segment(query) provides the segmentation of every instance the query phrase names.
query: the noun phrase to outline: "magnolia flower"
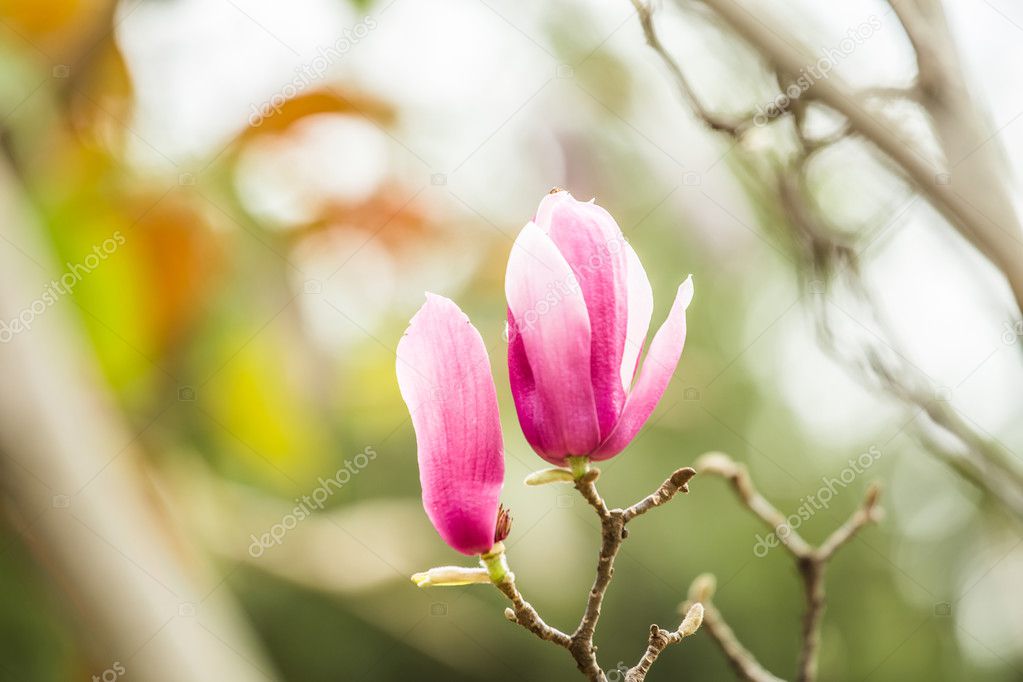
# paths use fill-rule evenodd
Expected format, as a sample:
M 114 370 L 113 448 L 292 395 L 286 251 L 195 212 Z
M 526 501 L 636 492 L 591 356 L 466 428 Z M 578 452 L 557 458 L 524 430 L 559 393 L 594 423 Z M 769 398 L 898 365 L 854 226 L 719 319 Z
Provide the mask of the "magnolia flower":
M 511 386 L 520 423 L 527 440 L 539 455 L 553 464 L 564 465 L 568 456 L 585 456 L 592 460 L 605 460 L 621 452 L 636 435 L 657 405 L 679 361 L 686 334 L 685 312 L 694 294 L 691 276 L 680 285 L 671 311 L 651 342 L 638 373 L 640 355 L 646 339 L 653 308 L 652 289 L 640 261 L 613 218 L 594 202 L 580 202 L 564 191 L 554 191 L 541 201 L 535 219 L 527 224 L 516 239 L 508 264 L 505 287 L 508 304 L 509 340 L 508 360 Z
M 503 443 L 495 388 L 486 349 L 479 333 L 455 303 L 441 296 L 427 294 L 426 302 L 413 318 L 397 349 L 397 376 L 400 390 L 410 412 L 416 435 L 423 505 L 436 530 L 450 547 L 467 555 L 486 554 L 507 535 L 510 520 L 503 511 L 499 520 L 499 498 L 504 476 Z

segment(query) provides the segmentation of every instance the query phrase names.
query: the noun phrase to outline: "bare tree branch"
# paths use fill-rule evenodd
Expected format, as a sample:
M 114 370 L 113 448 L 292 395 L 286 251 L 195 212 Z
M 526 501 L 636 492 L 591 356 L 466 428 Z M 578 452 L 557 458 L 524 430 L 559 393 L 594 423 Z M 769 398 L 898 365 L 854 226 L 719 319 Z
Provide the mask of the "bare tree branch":
M 598 663 L 594 638 L 604 597 L 614 574 L 613 564 L 623 542 L 628 535 L 625 526 L 629 520 L 669 501 L 680 492 L 688 492 L 687 482 L 697 473 L 694 469 L 687 467 L 677 470 L 655 491 L 627 509 L 609 509 L 594 485 L 601 472 L 585 463 L 574 481 L 574 486 L 596 512 L 601 524 L 601 545 L 594 581 L 588 596 L 585 610 L 575 631 L 568 635 L 546 624 L 532 606 L 522 598 L 515 586 L 513 575 L 509 573 L 501 582 L 495 584 L 512 602 L 514 608 L 507 609 L 505 615 L 510 620 L 524 626 L 543 640 L 550 641 L 569 650 L 579 670 L 592 682 L 607 682 L 607 677 Z M 642 659 L 631 671 L 630 680 L 641 681 L 663 649 L 689 635 L 699 627 L 698 611 L 692 611 L 692 618 L 687 617 L 677 631 L 669 632 L 653 624 L 647 650 Z
M 649 4 L 643 0 L 631 0 L 640 20 L 648 44 L 660 55 L 676 84 L 681 95 L 688 105 L 702 120 L 709 128 L 737 137 L 752 125 L 752 114 L 738 119 L 733 119 L 713 112 L 704 106 L 694 92 L 686 75 L 660 42 L 653 20 L 653 14 Z
M 505 614 L 510 621 L 517 623 L 529 630 L 542 640 L 549 641 L 568 649 L 571 643 L 570 636 L 548 625 L 539 615 L 535 608 L 523 599 L 516 586 L 512 575 L 508 574 L 505 579 L 495 585 L 512 602 L 513 608 L 506 609 Z
M 783 682 L 767 670 L 757 661 L 754 655 L 743 646 L 718 610 L 713 604 L 712 599 L 715 589 L 715 580 L 713 575 L 705 574 L 700 576 L 690 585 L 689 600 L 682 605 L 682 609 L 689 609 L 691 604 L 700 603 L 704 606 L 703 628 L 719 647 L 738 676 L 747 682 Z
M 685 467 L 674 472 L 655 492 L 631 506 L 624 511 L 624 519 L 626 523 L 636 517 L 645 513 L 651 509 L 669 502 L 678 492 L 688 492 L 687 482 L 696 474 L 695 470 L 689 467 Z
M 625 682 L 643 682 L 650 668 L 664 650 L 668 647 L 695 633 L 702 623 L 704 611 L 703 606 L 699 603 L 693 603 L 687 610 L 682 622 L 676 630 L 668 631 L 656 625 L 651 626 L 647 649 L 637 664 L 625 673 Z
M 802 580 L 806 605 L 802 627 L 802 642 L 797 669 L 797 682 L 814 682 L 817 678 L 817 656 L 819 651 L 821 622 L 826 602 L 824 579 L 827 563 L 839 548 L 845 544 L 868 523 L 880 519 L 880 510 L 877 506 L 880 490 L 876 484 L 870 485 L 861 505 L 849 519 L 816 548 L 809 544 L 788 524 L 787 519 L 756 490 L 745 468 L 724 454 L 714 452 L 700 457 L 696 464 L 697 472 L 721 476 L 730 482 L 740 501 L 769 527 L 782 545 L 793 555 Z M 762 675 L 763 671 L 748 652 L 739 645 L 730 629 L 718 627 L 716 635 L 714 626 L 723 623 L 715 612 L 704 618 L 709 630 L 735 666 L 745 674 Z M 699 595 L 699 600 L 710 610 L 709 596 Z M 746 679 L 757 680 L 766 678 L 747 675 Z
M 990 135 L 970 101 L 959 64 L 948 65 L 955 53 L 940 4 L 935 0 L 918 0 L 917 7 L 925 6 L 928 22 L 927 39 L 934 42 L 932 53 L 946 56 L 940 85 L 922 85 L 946 157 L 944 166 L 933 163 L 886 113 L 866 107 L 855 95 L 855 91 L 835 73 L 814 82 L 803 98 L 823 103 L 844 116 L 852 129 L 884 154 L 894 165 L 968 241 L 974 244 L 1005 276 L 1016 300 L 1017 308 L 1023 312 L 1023 229 L 1006 189 L 1003 164 L 994 162 L 996 145 L 989 145 Z M 700 0 L 781 72 L 797 73 L 815 60 L 809 50 L 762 11 L 749 8 L 737 0 Z M 924 29 L 910 31 L 924 42 Z M 904 21 L 913 14 L 907 12 L 899 17 Z M 664 56 L 663 47 L 652 45 Z M 956 180 L 948 178 L 954 169 Z
M 931 381 L 898 351 L 896 340 L 859 275 L 858 252 L 852 232 L 835 228 L 817 206 L 808 185 L 807 166 L 816 153 L 848 137 L 862 138 L 884 153 L 894 170 L 905 177 L 1007 277 L 1019 306 L 1023 289 L 1023 243 L 1019 220 L 1008 192 L 1006 165 L 988 125 L 971 100 L 939 0 L 889 0 L 917 56 L 918 81 L 909 88 L 880 87 L 854 92 L 834 73 L 820 80 L 774 115 L 793 115 L 799 149 L 788 165 L 768 171 L 765 188 L 776 196 L 795 248 L 800 275 L 815 281 L 843 275 L 857 301 L 864 303 L 884 337 L 866 339 L 852 356 L 841 349 L 848 339 L 830 329 L 830 307 L 824 296 L 815 296 L 819 338 L 825 350 L 870 387 L 883 389 L 931 422 L 918 428 L 918 437 L 936 456 L 970 480 L 1016 518 L 1023 521 L 1023 471 L 1013 457 L 961 417 L 951 405 L 936 398 Z M 735 0 L 706 0 L 703 4 L 758 51 L 780 81 L 814 61 L 808 50 L 763 13 Z M 705 104 L 699 102 L 676 61 L 656 36 L 649 3 L 633 0 L 648 42 L 664 63 L 698 117 L 712 130 L 724 132 L 740 143 L 744 128 L 726 124 Z M 913 102 L 929 114 L 945 161 L 929 160 L 916 142 L 908 139 L 886 113 L 870 106 L 870 102 L 895 98 Z M 811 139 L 803 131 L 806 109 L 814 101 L 845 116 L 845 125 L 826 137 Z M 950 446 L 927 429 L 951 436 L 960 446 Z

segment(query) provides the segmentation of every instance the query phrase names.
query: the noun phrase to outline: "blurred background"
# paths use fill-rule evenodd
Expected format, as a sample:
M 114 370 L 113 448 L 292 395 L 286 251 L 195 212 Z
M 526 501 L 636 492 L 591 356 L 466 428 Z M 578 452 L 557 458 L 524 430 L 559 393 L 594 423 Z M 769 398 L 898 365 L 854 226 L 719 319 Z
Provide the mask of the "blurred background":
M 611 505 L 630 505 L 707 450 L 722 450 L 746 464 L 764 495 L 790 514 L 864 452 L 880 453 L 799 530 L 818 543 L 856 508 L 869 482 L 882 481 L 887 516 L 841 551 L 829 569 L 822 680 L 1023 680 L 1023 477 L 1019 477 L 1021 368 L 1019 310 L 999 260 L 949 225 L 943 212 L 888 159 L 826 111 L 797 111 L 734 138 L 703 126 L 644 36 L 630 1 L 531 3 L 302 0 L 3 0 L 0 4 L 0 491 L 0 680 L 563 680 L 577 675 L 569 656 L 505 621 L 501 594 L 482 587 L 416 590 L 409 574 L 464 559 L 440 542 L 420 507 L 414 434 L 394 379 L 395 345 L 427 289 L 452 298 L 470 315 L 490 348 L 506 432 L 507 482 L 503 500 L 515 517 L 508 553 L 523 593 L 556 627 L 575 627 L 592 577 L 600 532 L 592 511 L 568 488 L 521 486 L 523 476 L 543 466 L 519 432 L 505 370 L 503 275 L 512 240 L 552 185 L 598 201 L 616 217 L 652 279 L 657 325 L 687 273 L 696 279 L 687 346 L 676 377 L 649 423 L 630 449 L 602 467 L 601 490 Z M 652 621 L 672 628 L 689 583 L 703 571 L 718 575 L 717 605 L 745 644 L 775 675 L 792 678 L 803 596 L 791 559 L 780 550 L 754 554 L 761 527 L 718 478 L 696 478 L 690 495 L 634 522 L 596 637 L 605 668 L 637 661 Z M 987 121 L 978 148 L 999 159 L 1012 207 L 1023 148 L 1023 91 L 1018 86 L 1023 9 L 1008 0 L 950 0 L 944 4 L 969 104 Z M 763 2 L 754 9 L 819 56 L 832 47 L 833 84 L 891 90 L 896 101 L 917 76 L 914 49 L 888 3 L 865 0 L 839 4 Z M 662 41 L 708 109 L 737 115 L 769 105 L 780 91 L 769 64 L 707 5 L 666 2 L 653 15 Z M 704 633 L 664 653 L 648 679 L 732 679 L 725 660 Z M 874 102 L 921 158 L 937 159 L 944 150 L 920 101 Z M 807 238 L 779 187 L 801 173 L 800 196 L 829 227 Z M 837 135 L 798 160 L 805 116 L 815 136 Z M 935 170 L 935 183 L 956 188 L 957 174 Z M 852 50 L 840 48 L 849 31 L 865 25 Z

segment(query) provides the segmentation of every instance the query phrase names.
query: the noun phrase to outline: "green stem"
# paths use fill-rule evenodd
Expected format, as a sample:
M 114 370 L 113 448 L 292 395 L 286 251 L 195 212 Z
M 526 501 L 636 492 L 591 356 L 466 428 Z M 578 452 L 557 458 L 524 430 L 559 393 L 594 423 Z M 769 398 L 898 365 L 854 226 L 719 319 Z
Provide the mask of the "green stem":
M 505 549 L 503 543 L 499 542 L 493 546 L 489 552 L 480 556 L 482 565 L 485 567 L 492 583 L 500 583 L 507 576 L 509 571 L 507 562 L 505 556 Z
M 589 458 L 586 456 L 570 456 L 566 458 L 572 472 L 574 478 L 577 480 L 589 471 Z

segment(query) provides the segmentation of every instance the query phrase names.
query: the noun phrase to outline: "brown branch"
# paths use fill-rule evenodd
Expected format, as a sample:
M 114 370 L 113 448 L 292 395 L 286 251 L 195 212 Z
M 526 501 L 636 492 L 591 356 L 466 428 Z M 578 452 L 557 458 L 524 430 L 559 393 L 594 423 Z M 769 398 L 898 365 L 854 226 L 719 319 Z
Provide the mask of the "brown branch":
M 625 673 L 625 682 L 643 682 L 650 668 L 662 652 L 668 647 L 695 633 L 703 621 L 704 609 L 700 603 L 695 603 L 686 608 L 686 614 L 678 628 L 672 632 L 655 625 L 651 626 L 647 649 L 637 664 Z
M 605 677 L 596 659 L 596 648 L 593 643 L 593 638 L 604 596 L 613 576 L 613 566 L 614 560 L 626 535 L 624 513 L 621 509 L 609 510 L 593 484 L 599 475 L 599 469 L 588 469 L 575 483 L 575 487 L 595 510 L 601 522 L 601 545 L 595 577 L 589 594 L 584 612 L 579 624 L 572 636 L 571 650 L 579 668 L 590 680 L 603 681 Z
M 915 92 L 935 123 L 935 130 L 946 159 L 937 163 L 884 112 L 865 106 L 865 100 L 835 73 L 816 80 L 799 101 L 817 101 L 845 117 L 851 130 L 873 145 L 962 236 L 974 245 L 1006 278 L 1019 310 L 1023 311 L 1023 226 L 1012 202 L 998 145 L 989 145 L 991 126 L 971 104 L 940 2 L 925 0 L 910 12 L 907 0 L 892 0 L 917 55 L 919 77 Z M 778 74 L 798 73 L 817 59 L 810 51 L 766 16 L 736 0 L 702 0 L 705 5 L 760 54 Z M 648 43 L 663 61 L 687 104 L 710 129 L 728 134 L 737 141 L 753 122 L 753 118 L 732 119 L 716 114 L 699 100 L 683 70 L 659 40 L 648 0 L 632 0 Z M 789 113 L 789 109 L 772 111 L 776 118 Z M 941 174 L 949 175 L 949 182 L 938 183 Z M 950 183 L 952 169 L 956 171 L 956 185 Z
M 855 92 L 834 73 L 818 81 L 783 108 L 773 107 L 759 126 L 778 116 L 793 115 L 798 148 L 789 169 L 795 169 L 797 180 L 775 171 L 774 187 L 792 233 L 799 265 L 810 269 L 815 279 L 827 279 L 836 273 L 836 263 L 858 283 L 857 252 L 847 230 L 832 229 L 805 187 L 807 165 L 816 153 L 850 136 L 872 144 L 898 173 L 1006 276 L 1018 307 L 1023 311 L 1023 227 L 1010 195 L 1001 147 L 991 141 L 993 126 L 972 100 L 940 0 L 888 0 L 907 35 L 919 68 L 916 82 L 908 87 L 873 86 Z M 967 452 L 959 453 L 924 433 L 917 435 L 933 454 L 970 479 L 1014 516 L 1023 519 L 1023 475 L 1012 460 L 932 396 L 934 392 L 905 385 L 918 380 L 916 368 L 906 361 L 899 372 L 867 366 L 867 375 L 872 369 L 885 387 L 908 406 L 922 408 L 932 423 L 959 440 Z M 706 0 L 702 3 L 761 55 L 784 91 L 784 79 L 814 61 L 812 53 L 751 4 L 733 0 Z M 691 109 L 712 130 L 724 132 L 740 143 L 745 128 L 714 113 L 700 101 L 679 65 L 657 36 L 649 1 L 632 0 L 649 45 L 664 62 Z M 942 158 L 931 158 L 924 147 L 900 130 L 891 116 L 871 104 L 897 100 L 915 104 L 929 115 Z M 802 124 L 807 106 L 814 101 L 845 117 L 844 125 L 825 137 L 813 139 L 804 133 Z M 862 370 L 832 348 L 824 348 L 857 372 Z M 894 345 L 890 338 L 880 340 L 886 345 Z
M 826 602 L 824 578 L 827 563 L 839 548 L 851 540 L 854 535 L 868 523 L 879 519 L 881 513 L 877 505 L 881 488 L 875 484 L 870 485 L 860 506 L 852 516 L 836 530 L 818 547 L 811 546 L 788 524 L 785 516 L 766 500 L 754 487 L 746 469 L 723 453 L 707 453 L 696 461 L 698 472 L 721 476 L 730 482 L 740 501 L 772 530 L 779 541 L 794 557 L 803 585 L 806 604 L 802 627 L 802 642 L 797 669 L 797 682 L 812 682 L 817 679 L 817 658 L 819 649 L 821 622 Z M 709 631 L 733 662 L 748 662 L 749 652 L 734 646 L 739 644 L 730 629 L 718 628 L 718 633 L 714 632 L 715 619 L 719 614 L 705 616 Z M 701 600 L 707 609 L 711 609 L 708 595 Z
M 922 96 L 918 87 L 880 86 L 871 86 L 863 89 L 856 94 L 857 99 L 877 99 L 885 101 L 906 101 L 919 103 Z
M 949 57 L 941 55 L 934 40 L 928 33 L 925 17 L 915 5 L 915 0 L 911 2 L 904 0 L 889 0 L 889 4 L 906 34 L 914 53 L 917 64 L 917 88 L 923 100 L 941 92 L 945 88 L 947 68 L 942 64 Z
M 685 467 L 675 471 L 656 491 L 640 501 L 627 508 L 624 512 L 624 522 L 628 522 L 634 518 L 645 513 L 651 509 L 669 502 L 678 492 L 688 492 L 688 481 L 697 474 L 695 468 Z
M 851 129 L 871 143 L 930 203 L 1006 277 L 1018 309 L 1023 310 L 1023 230 L 1004 179 L 1004 166 L 997 145 L 988 145 L 990 126 L 972 106 L 940 3 L 928 0 L 918 16 L 927 23 L 926 30 L 911 29 L 919 42 L 924 35 L 932 47 L 926 54 L 943 56 L 941 77 L 930 77 L 927 59 L 920 65 L 921 85 L 946 161 L 936 164 L 887 114 L 864 106 L 846 82 L 835 73 L 815 81 L 802 98 L 822 103 L 845 117 Z M 719 17 L 780 72 L 796 73 L 815 61 L 813 54 L 761 11 L 752 10 L 737 0 L 702 0 Z M 956 170 L 956 184 L 940 185 L 936 174 L 949 173 Z M 939 85 L 928 89 L 928 79 Z M 904 21 L 910 14 L 899 15 Z
M 505 609 L 505 616 L 511 621 L 521 625 L 541 639 L 558 645 L 568 649 L 571 642 L 570 636 L 547 624 L 532 605 L 523 598 L 516 586 L 512 574 L 507 574 L 503 580 L 494 585 L 512 602 L 513 608 Z
M 940 0 L 889 0 L 917 58 L 917 82 L 908 87 L 870 87 L 856 91 L 834 73 L 818 81 L 783 108 L 773 107 L 753 124 L 762 126 L 774 117 L 793 115 L 798 147 L 790 165 L 775 173 L 773 187 L 790 228 L 799 266 L 810 269 L 814 279 L 828 279 L 840 270 L 858 279 L 858 254 L 847 230 L 834 229 L 814 204 L 806 185 L 806 166 L 817 153 L 846 138 L 855 137 L 878 149 L 895 172 L 900 175 L 1005 275 L 1019 309 L 1023 311 L 1023 226 L 1006 187 L 1004 161 L 999 145 L 990 142 L 992 125 L 972 102 Z M 926 434 L 917 435 L 933 454 L 963 474 L 1017 518 L 1023 518 L 1023 473 L 994 445 L 933 398 L 933 392 L 905 385 L 918 379 L 916 368 L 906 361 L 898 372 L 870 367 L 888 390 L 909 406 L 922 408 L 932 423 L 961 442 L 966 452 L 959 454 Z M 786 76 L 813 62 L 813 54 L 750 4 L 735 0 L 704 0 L 703 4 L 757 51 L 774 74 L 782 92 Z M 747 128 L 712 112 L 696 95 L 679 64 L 658 38 L 649 1 L 632 0 L 648 43 L 664 63 L 693 112 L 709 129 L 727 134 L 738 144 Z M 900 100 L 916 105 L 929 115 L 942 158 L 931 158 L 924 147 L 900 130 L 890 115 L 871 104 Z M 806 108 L 814 102 L 844 116 L 844 124 L 827 136 L 812 139 L 803 130 Z M 854 370 L 862 370 L 846 358 L 838 358 Z M 795 169 L 795 180 L 784 171 Z M 880 340 L 886 345 L 894 345 L 890 338 Z M 824 348 L 837 357 L 837 349 Z
M 863 501 L 861 505 L 847 521 L 837 529 L 816 549 L 815 554 L 818 561 L 824 562 L 828 560 L 845 544 L 851 540 L 860 529 L 869 523 L 880 520 L 881 510 L 877 505 L 880 494 L 880 486 L 876 483 L 872 483 L 868 488 Z
M 600 470 L 595 468 L 588 468 L 584 474 L 574 482 L 576 488 L 584 498 L 596 511 L 601 520 L 603 521 L 610 517 L 610 513 L 604 501 L 596 490 L 595 481 L 599 478 Z
M 699 472 L 717 475 L 729 481 L 741 501 L 775 533 L 779 541 L 795 558 L 799 559 L 812 554 L 812 547 L 793 529 L 788 526 L 786 517 L 755 489 L 745 466 L 737 463 L 725 454 L 714 452 L 701 456 L 696 463 Z M 780 532 L 783 527 L 786 531 Z
M 593 640 L 604 597 L 614 574 L 614 561 L 627 534 L 625 526 L 629 520 L 667 502 L 680 492 L 688 492 L 687 482 L 697 473 L 688 467 L 677 470 L 653 493 L 627 509 L 609 509 L 594 485 L 601 472 L 586 465 L 574 483 L 575 487 L 596 512 L 601 522 L 601 545 L 594 581 L 589 593 L 585 610 L 575 631 L 568 635 L 546 624 L 532 606 L 522 598 L 515 586 L 513 577 L 509 574 L 496 586 L 512 601 L 514 608 L 506 609 L 508 619 L 525 627 L 542 639 L 553 642 L 569 650 L 579 670 L 592 682 L 607 682 L 607 677 L 599 665 Z M 677 632 L 669 632 L 653 626 L 646 654 L 634 670 L 641 676 L 629 679 L 642 680 L 650 666 L 667 646 L 680 640 L 689 629 L 693 631 L 700 625 L 687 617 Z
M 687 77 L 678 64 L 661 43 L 654 24 L 652 11 L 648 3 L 643 0 L 630 0 L 637 12 L 647 42 L 661 58 L 674 80 L 683 99 L 703 123 L 712 130 L 726 133 L 733 137 L 738 138 L 753 125 L 753 115 L 751 114 L 737 118 L 730 118 L 713 112 L 703 105 L 693 89 Z

